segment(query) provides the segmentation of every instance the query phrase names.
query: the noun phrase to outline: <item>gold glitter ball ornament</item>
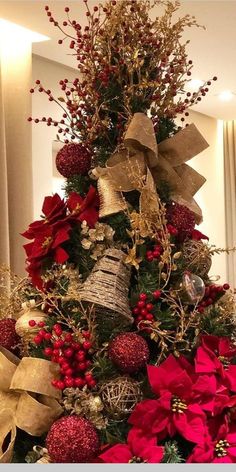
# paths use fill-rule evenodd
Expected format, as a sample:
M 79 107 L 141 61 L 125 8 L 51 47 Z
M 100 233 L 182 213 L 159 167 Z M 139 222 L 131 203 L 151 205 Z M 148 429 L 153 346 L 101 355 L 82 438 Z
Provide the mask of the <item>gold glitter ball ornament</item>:
M 206 244 L 201 241 L 191 240 L 186 240 L 183 245 L 182 254 L 184 267 L 192 272 L 197 274 L 201 277 L 206 277 L 210 270 L 212 263 L 212 259 L 211 255 L 210 250 Z
M 124 418 L 130 414 L 133 410 L 138 402 L 142 400 L 142 392 L 140 387 L 140 383 L 129 377 L 125 376 L 120 376 L 109 381 L 105 383 L 101 386 L 100 395 L 107 415 L 113 419 L 120 420 Z
M 46 315 L 42 310 L 36 309 L 29 309 L 29 310 L 22 314 L 18 320 L 17 321 L 15 327 L 16 333 L 22 338 L 27 338 L 27 340 L 33 339 L 33 338 L 41 328 L 37 326 L 37 322 L 38 323 L 46 320 Z M 36 325 L 32 327 L 29 325 L 29 321 L 31 321 L 31 320 L 35 321 Z

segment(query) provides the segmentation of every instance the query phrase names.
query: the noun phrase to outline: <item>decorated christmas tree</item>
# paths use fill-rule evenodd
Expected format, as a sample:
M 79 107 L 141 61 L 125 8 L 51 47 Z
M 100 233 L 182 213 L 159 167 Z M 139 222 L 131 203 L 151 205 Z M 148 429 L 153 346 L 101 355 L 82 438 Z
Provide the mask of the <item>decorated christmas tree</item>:
M 185 28 L 198 26 L 195 19 L 187 15 L 176 20 L 179 3 L 166 0 L 110 0 L 91 9 L 85 0 L 87 25 L 83 28 L 66 7 L 66 20 L 60 26 L 47 5 L 45 9 L 50 22 L 62 32 L 59 44 L 69 41 L 69 48 L 77 60 L 78 74 L 72 83 L 65 79 L 59 82 L 64 96 L 55 98 L 40 79 L 30 92 L 40 91 L 62 108 L 62 117 L 59 122 L 50 117 L 28 119 L 58 128 L 57 140 L 62 144 L 56 158 L 57 169 L 66 180 L 64 200 L 59 195 L 47 196 L 43 203 L 41 219 L 32 223 L 23 235 L 28 241 L 25 245 L 28 275 L 23 281 L 11 276 L 11 294 L 1 299 L 2 313 L 0 325 L 0 462 L 78 463 L 89 462 L 121 463 L 220 462 L 236 462 L 236 359 L 234 299 L 228 283 L 216 284 L 209 275 L 213 254 L 218 251 L 196 227 L 202 220 L 202 212 L 193 197 L 206 180 L 187 163 L 209 145 L 194 125 L 186 123 L 189 109 L 207 94 L 211 80 L 192 93 L 185 90 L 193 67 L 182 38 Z M 154 6 L 159 15 L 153 19 Z

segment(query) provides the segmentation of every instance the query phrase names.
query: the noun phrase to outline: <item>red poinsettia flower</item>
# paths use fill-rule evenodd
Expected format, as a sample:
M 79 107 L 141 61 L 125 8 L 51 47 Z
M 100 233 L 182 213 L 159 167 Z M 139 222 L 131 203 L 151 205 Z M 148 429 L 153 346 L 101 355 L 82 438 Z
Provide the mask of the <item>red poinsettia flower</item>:
M 205 436 L 204 441 L 200 444 L 195 446 L 190 456 L 187 460 L 188 463 L 236 463 L 236 425 L 234 424 L 229 425 L 226 418 L 223 423 L 218 430 L 215 438 L 213 439 L 209 434 Z
M 206 428 L 206 416 L 203 410 L 194 397 L 193 385 L 193 381 L 186 371 L 171 354 L 161 365 L 160 367 L 148 366 L 148 376 L 150 384 L 154 393 L 160 397 L 158 400 L 151 400 L 142 402 L 137 405 L 130 417 L 129 422 L 135 426 L 157 434 L 160 439 L 164 439 L 168 434 L 171 438 L 178 432 L 186 439 L 194 443 L 198 443 L 202 441 Z
M 42 290 L 42 283 L 41 276 L 42 272 L 43 264 L 48 257 L 58 264 L 63 264 L 69 257 L 68 253 L 63 249 L 62 244 L 68 240 L 71 227 L 69 224 L 62 224 L 61 227 L 47 226 L 45 227 L 44 232 L 39 232 L 34 241 L 24 246 L 27 256 L 27 264 L 28 262 L 27 270 L 31 278 L 33 284 Z
M 144 434 L 144 432 L 137 428 L 132 428 L 129 433 L 127 440 L 127 444 L 117 444 L 107 450 L 99 456 L 105 463 L 160 463 L 163 457 L 163 447 L 157 445 L 157 441 L 156 436 L 148 434 Z
M 96 190 L 93 186 L 90 186 L 89 191 L 84 200 L 80 195 L 75 192 L 71 193 L 67 202 L 67 205 L 70 211 L 73 218 L 81 222 L 85 220 L 90 227 L 94 227 L 98 219 L 99 199 L 98 194 Z
M 148 366 L 149 380 L 153 390 L 158 396 L 165 391 L 171 391 L 173 395 L 180 396 L 187 401 L 190 399 L 196 403 L 205 411 L 212 412 L 217 391 L 217 383 L 214 375 L 197 375 L 194 369 L 194 365 L 190 364 L 184 356 L 180 356 L 177 361 L 171 354 L 159 367 Z M 185 387 L 187 391 L 183 391 Z
M 221 338 L 211 335 L 206 336 L 202 336 L 201 341 L 202 345 L 197 349 L 195 360 L 195 369 L 197 373 L 214 373 L 219 375 L 224 383 L 228 388 L 234 392 L 236 392 L 236 365 L 229 364 L 236 355 L 236 346 L 232 345 L 232 344 L 228 338 Z
M 157 400 L 144 401 L 136 405 L 136 406 L 129 419 L 129 423 L 146 431 L 151 431 L 152 434 L 156 434 L 160 440 L 164 439 L 168 436 L 173 437 L 177 432 L 186 439 L 194 443 L 198 443 L 202 441 L 204 437 L 206 426 L 206 417 L 202 409 L 196 404 L 188 404 L 184 401 L 168 392 L 166 392 Z
M 52 226 L 65 218 L 66 218 L 66 214 L 67 210 L 66 203 L 62 200 L 58 194 L 53 195 L 45 197 L 43 205 L 42 210 L 43 215 L 41 220 L 36 221 L 31 224 L 30 225 L 27 231 L 26 231 L 21 235 L 29 239 L 33 239 L 37 236 L 39 232 L 44 232 L 46 226 Z

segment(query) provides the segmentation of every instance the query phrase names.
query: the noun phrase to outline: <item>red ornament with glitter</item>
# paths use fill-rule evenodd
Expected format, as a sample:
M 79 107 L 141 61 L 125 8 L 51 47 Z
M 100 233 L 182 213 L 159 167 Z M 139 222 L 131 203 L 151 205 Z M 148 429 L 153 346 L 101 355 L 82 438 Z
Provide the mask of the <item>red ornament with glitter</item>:
M 0 346 L 1 346 L 10 351 L 15 352 L 17 348 L 20 341 L 20 337 L 16 334 L 15 328 L 16 320 L 9 318 L 4 319 L 0 320 Z
M 195 218 L 193 213 L 186 207 L 175 202 L 171 202 L 167 207 L 166 217 L 169 224 L 178 230 L 178 239 L 183 240 L 190 236 L 194 229 L 195 225 Z
M 86 147 L 81 144 L 77 143 L 72 143 L 70 144 L 66 144 L 58 153 L 56 157 L 56 165 L 57 169 L 62 176 L 66 178 L 71 177 L 75 175 L 86 175 L 89 170 L 91 166 L 91 154 Z
M 51 460 L 55 463 L 85 463 L 92 462 L 99 452 L 100 447 L 100 443 L 97 432 L 91 422 L 83 418 L 73 415 L 71 416 L 63 417 L 53 423 L 48 433 L 46 440 L 46 446 Z
M 109 347 L 109 356 L 112 361 L 118 368 L 121 372 L 128 373 L 135 373 L 144 368 L 149 359 L 149 350 L 147 342 L 139 335 L 132 333 L 122 333 L 115 338 L 111 343 Z

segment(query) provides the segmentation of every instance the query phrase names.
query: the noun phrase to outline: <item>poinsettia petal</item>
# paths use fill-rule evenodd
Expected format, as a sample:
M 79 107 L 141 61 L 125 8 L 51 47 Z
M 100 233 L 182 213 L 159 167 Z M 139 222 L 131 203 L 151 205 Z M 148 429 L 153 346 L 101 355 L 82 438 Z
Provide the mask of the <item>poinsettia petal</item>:
M 54 254 L 54 259 L 57 264 L 61 264 L 65 263 L 68 260 L 69 256 L 67 252 L 62 248 L 61 247 L 57 247 Z
M 236 365 L 230 365 L 227 370 L 225 376 L 226 374 L 226 377 L 229 388 L 232 392 L 236 392 Z
M 88 208 L 81 212 L 78 218 L 80 222 L 86 221 L 88 225 L 90 228 L 94 228 L 95 225 L 98 220 L 98 212 L 95 208 L 91 207 Z
M 222 356 L 227 357 L 231 357 L 236 353 L 236 349 L 235 346 L 232 345 L 231 341 L 227 338 L 220 338 L 219 341 L 219 355 Z
M 183 371 L 182 372 L 173 377 L 172 378 L 169 385 L 169 389 L 172 393 L 172 394 L 176 395 L 184 400 L 187 400 L 192 394 L 192 381 L 187 372 Z
M 71 192 L 67 201 L 67 206 L 68 208 L 72 213 L 79 205 L 80 209 L 83 203 L 83 198 L 76 192 Z
M 25 250 L 27 257 L 30 257 L 32 253 L 32 251 L 34 244 L 32 241 L 31 243 L 25 244 L 23 247 Z
M 206 394 L 209 396 L 214 396 L 216 392 L 216 385 L 217 387 L 216 379 L 215 375 L 199 375 L 193 387 L 194 392 L 199 393 L 199 395 L 203 395 Z
M 52 247 L 54 249 L 58 246 L 59 246 L 64 242 L 66 242 L 69 238 L 68 230 L 64 228 L 61 228 L 57 233 L 53 242 Z
M 57 206 L 58 200 L 58 199 L 61 200 L 58 194 L 54 194 L 53 196 L 46 196 L 43 203 L 42 210 L 43 214 L 46 216 L 50 213 L 53 207 L 55 207 L 56 204 Z
M 200 404 L 203 409 L 207 411 L 212 412 L 214 408 L 214 403 L 216 392 L 216 385 L 217 387 L 216 379 L 215 375 L 208 375 L 202 374 L 204 375 L 199 375 L 193 387 L 192 391 L 193 397 L 196 401 L 196 402 Z
M 214 415 L 218 415 L 221 414 L 224 409 L 228 406 L 229 396 L 230 395 L 226 394 L 217 393 L 215 397 L 214 404 L 213 413 Z
M 204 443 L 205 444 L 200 444 L 195 446 L 192 452 L 188 458 L 187 457 L 186 463 L 212 463 L 212 461 L 214 457 L 214 445 L 211 441 L 206 439 Z
M 99 456 L 105 463 L 129 463 L 133 456 L 127 444 L 117 444 L 116 445 L 112 447 L 103 453 Z
M 172 414 L 171 407 L 171 402 L 172 394 L 169 392 L 165 392 L 160 398 L 157 402 L 155 413 L 155 417 L 153 414 L 152 423 L 152 432 L 157 434 L 159 439 L 164 439 L 168 431 L 170 436 L 176 433 L 176 429 L 173 430 Z
M 179 358 L 178 356 L 178 363 L 188 374 L 192 380 L 195 380 L 196 375 L 195 372 L 194 365 L 189 362 L 182 354 Z
M 153 424 L 155 420 L 157 417 L 159 410 L 159 405 L 157 401 L 158 400 L 144 400 L 136 405 L 135 409 L 134 409 L 129 418 L 128 423 L 129 423 L 149 433 L 149 434 L 153 432 Z
M 135 427 L 133 427 L 129 432 L 127 440 L 127 442 L 134 456 L 141 457 L 144 450 L 149 448 L 152 446 L 156 446 L 157 442 L 157 439 L 155 435 L 150 435 Z
M 176 377 L 180 375 L 180 379 L 179 383 L 182 383 L 182 379 L 181 375 L 183 374 L 184 376 L 188 375 L 186 373 L 176 360 L 172 354 L 161 364 L 160 368 L 152 365 L 148 365 L 147 368 L 149 382 L 154 393 L 155 393 L 159 396 L 161 392 L 165 390 L 169 390 L 170 384 L 176 385 Z
M 164 451 L 163 447 L 159 446 L 151 446 L 144 450 L 142 454 L 142 458 L 145 462 L 150 463 L 160 463 L 162 460 L 164 455 Z
M 45 220 L 40 220 L 33 222 L 29 227 L 24 233 L 21 233 L 22 236 L 28 239 L 34 239 L 37 235 L 45 230 L 46 223 Z
M 191 442 L 199 444 L 204 441 L 204 437 L 206 432 L 206 426 L 202 416 L 193 412 L 188 408 L 185 412 L 181 414 L 176 412 L 173 416 L 173 420 L 176 428 L 179 433 L 186 439 Z
M 232 459 L 229 455 L 228 453 L 226 456 L 222 457 L 215 457 L 212 462 L 213 463 L 233 463 L 236 461 L 232 460 Z
M 201 338 L 201 343 L 203 347 L 207 350 L 212 353 L 217 353 L 218 356 L 219 354 L 219 342 L 220 338 L 216 336 L 212 335 L 202 335 Z
M 236 446 L 236 427 L 234 423 L 233 425 L 231 425 L 230 429 L 227 435 L 227 439 L 230 444 Z
M 235 460 L 232 462 L 236 462 L 236 444 L 233 446 L 228 448 L 227 451 L 229 456 L 233 459 Z
M 98 201 L 97 197 L 98 195 L 96 189 L 91 185 L 90 184 L 89 190 L 85 198 L 81 209 L 83 210 L 85 208 L 93 206 L 97 206 L 98 205 Z
M 195 369 L 196 373 L 211 373 L 216 372 L 216 368 L 215 361 L 216 357 L 212 359 L 212 355 L 211 357 L 208 352 L 201 346 L 197 349 L 197 352 L 195 358 Z
M 198 241 L 203 239 L 208 240 L 209 240 L 209 237 L 205 235 L 199 231 L 195 229 L 191 232 L 191 239 Z

